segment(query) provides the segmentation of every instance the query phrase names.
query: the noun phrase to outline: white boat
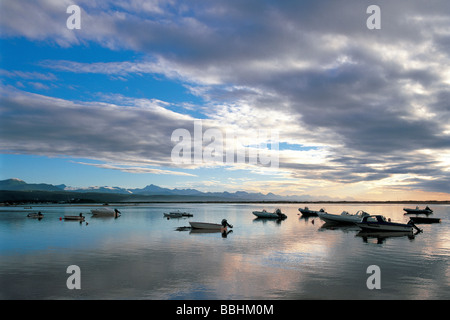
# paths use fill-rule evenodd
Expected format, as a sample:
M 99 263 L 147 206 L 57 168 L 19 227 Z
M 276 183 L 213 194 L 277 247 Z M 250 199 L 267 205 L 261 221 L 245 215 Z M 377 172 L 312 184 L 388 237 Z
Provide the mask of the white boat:
M 363 230 L 370 231 L 379 231 L 402 232 L 412 232 L 412 229 L 415 228 L 420 231 L 411 221 L 406 224 L 392 222 L 387 220 L 384 216 L 378 215 L 371 215 L 365 216 L 360 221 L 355 224 Z
M 189 224 L 190 224 L 192 228 L 196 229 L 200 229 L 217 230 L 222 230 L 224 227 L 220 224 L 211 223 L 199 222 L 191 222 L 190 220 Z
M 120 211 L 116 209 L 106 208 L 99 208 L 95 209 L 92 209 L 91 212 L 94 216 L 111 216 L 118 217 L 121 213 Z
M 223 219 L 221 224 L 212 223 L 200 222 L 192 222 L 190 221 L 189 223 L 193 229 L 198 229 L 217 230 L 226 231 L 227 229 L 227 227 L 233 228 L 233 226 L 229 224 L 228 223 L 226 219 Z
M 303 208 L 299 208 L 298 210 L 302 213 L 302 215 L 306 217 L 313 216 L 318 216 L 318 213 L 321 212 L 325 212 L 323 208 L 318 211 L 312 210 L 311 210 L 307 207 Z
M 71 216 L 65 215 L 64 218 L 65 220 L 69 220 L 84 221 L 85 219 L 85 218 L 80 212 L 80 215 Z
M 361 210 L 360 210 L 355 214 L 350 214 L 346 211 L 344 211 L 339 215 L 334 214 L 330 214 L 326 212 L 319 212 L 318 215 L 320 219 L 326 222 L 341 223 L 348 223 L 352 224 L 358 222 L 360 222 L 363 217 L 369 215 L 368 213 Z
M 404 214 L 426 214 L 426 215 L 434 213 L 432 212 L 434 211 L 427 206 L 423 209 L 420 209 L 417 205 L 415 209 L 407 208 L 402 209 L 407 212 Z
M 252 213 L 259 218 L 276 219 L 284 219 L 288 217 L 286 215 L 282 213 L 280 209 L 276 209 L 273 213 L 269 212 L 264 209 L 261 211 L 253 211 Z

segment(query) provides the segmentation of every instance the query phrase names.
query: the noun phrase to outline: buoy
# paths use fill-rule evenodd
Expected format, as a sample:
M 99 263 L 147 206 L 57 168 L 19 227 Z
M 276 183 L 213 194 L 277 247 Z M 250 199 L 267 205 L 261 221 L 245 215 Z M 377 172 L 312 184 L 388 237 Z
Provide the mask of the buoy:
M 62 219 L 62 217 L 59 217 L 60 222 Z

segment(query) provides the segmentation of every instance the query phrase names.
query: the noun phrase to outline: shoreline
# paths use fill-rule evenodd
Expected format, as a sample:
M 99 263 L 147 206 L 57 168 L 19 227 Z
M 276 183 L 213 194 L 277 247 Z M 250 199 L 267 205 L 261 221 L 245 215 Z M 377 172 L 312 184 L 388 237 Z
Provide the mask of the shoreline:
M 450 200 L 438 200 L 422 201 L 424 200 L 417 201 L 411 200 L 397 201 L 250 201 L 243 200 L 241 201 L 223 201 L 213 200 L 209 201 L 195 200 L 190 201 L 137 201 L 128 202 L 124 201 L 110 202 L 108 204 L 98 203 L 30 203 L 12 204 L 6 205 L 1 202 L 0 207 L 45 206 L 69 206 L 92 207 L 130 206 L 150 204 L 209 204 L 207 203 L 216 204 L 307 204 L 305 205 L 312 204 L 389 204 L 430 205 L 450 204 Z

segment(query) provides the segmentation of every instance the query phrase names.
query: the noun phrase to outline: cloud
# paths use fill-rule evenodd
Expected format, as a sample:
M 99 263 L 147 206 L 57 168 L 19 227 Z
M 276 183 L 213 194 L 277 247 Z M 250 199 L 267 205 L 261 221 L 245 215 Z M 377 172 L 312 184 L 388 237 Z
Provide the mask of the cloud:
M 119 105 L 111 103 L 97 102 L 76 102 L 29 93 L 6 87 L 2 89 L 1 101 L 2 125 L 0 131 L 2 136 L 1 149 L 27 154 L 35 154 L 51 156 L 59 156 L 63 155 L 75 157 L 96 159 L 109 162 L 130 163 L 139 162 L 155 166 L 170 165 L 170 153 L 172 148 L 171 133 L 177 128 L 191 126 L 192 119 L 188 116 L 177 114 L 166 109 L 162 106 L 160 101 L 146 100 L 137 100 L 131 105 Z
M 9 14 L 0 24 L 2 36 L 24 36 L 33 40 L 53 41 L 62 46 L 73 46 L 93 42 L 114 50 L 127 49 L 140 53 L 138 60 L 105 62 L 94 60 L 90 62 L 51 60 L 42 62 L 42 66 L 57 72 L 94 73 L 120 76 L 156 74 L 178 81 L 206 102 L 200 107 L 208 117 L 210 127 L 231 128 L 244 135 L 260 127 L 279 130 L 281 142 L 318 147 L 311 152 L 280 151 L 280 170 L 294 178 L 329 181 L 341 184 L 374 182 L 384 183 L 407 174 L 417 180 L 416 186 L 428 190 L 448 192 L 446 181 L 450 164 L 437 159 L 437 154 L 447 154 L 450 149 L 450 109 L 448 89 L 450 82 L 450 63 L 449 50 L 450 2 L 442 0 L 429 4 L 422 1 L 377 1 L 382 11 L 381 30 L 367 30 L 366 25 L 368 1 L 312 1 L 282 2 L 238 1 L 190 2 L 188 7 L 177 1 L 153 1 L 144 3 L 138 0 L 129 2 L 97 2 L 79 1 L 82 10 L 82 29 L 74 33 L 65 28 L 67 2 L 8 2 L 2 6 Z M 26 105 L 32 105 L 30 95 L 21 94 L 19 98 L 10 96 L 3 102 L 20 110 L 9 116 L 14 123 L 29 121 L 30 133 L 41 133 L 35 152 L 64 153 L 70 148 L 74 154 L 102 154 L 109 159 L 119 159 L 118 153 L 127 153 L 131 158 L 150 159 L 159 165 L 165 163 L 171 147 L 166 141 L 174 128 L 192 127 L 188 119 L 170 113 L 161 102 L 132 99 L 123 105 L 63 101 L 43 96 L 33 96 L 43 114 Z M 13 148 L 23 145 L 31 146 L 12 125 L 1 130 L 11 138 L 21 138 Z M 52 114 L 58 114 L 57 128 L 47 129 Z M 54 151 L 44 145 L 49 141 L 58 147 Z M 40 120 L 33 123 L 27 118 L 31 114 Z M 62 138 L 55 133 L 67 128 Z M 133 122 L 133 131 L 128 125 Z
M 92 163 L 80 162 L 72 161 L 72 162 L 84 165 L 94 166 L 99 168 L 115 170 L 132 173 L 143 173 L 156 174 L 158 175 L 163 174 L 183 176 L 190 176 L 195 177 L 196 175 L 183 172 L 179 172 L 171 170 L 165 170 L 154 168 L 147 167 L 143 166 L 129 166 L 131 165 L 126 163 L 124 164 L 104 164 Z

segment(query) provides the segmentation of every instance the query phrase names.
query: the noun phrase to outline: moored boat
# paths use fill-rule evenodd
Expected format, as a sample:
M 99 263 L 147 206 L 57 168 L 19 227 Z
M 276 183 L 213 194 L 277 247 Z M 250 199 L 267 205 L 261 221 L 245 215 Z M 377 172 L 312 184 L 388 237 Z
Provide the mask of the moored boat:
M 259 218 L 274 219 L 284 219 L 288 217 L 286 215 L 282 213 L 280 209 L 277 209 L 273 212 L 272 213 L 267 211 L 264 209 L 261 211 L 253 211 L 252 213 Z
M 26 216 L 30 218 L 35 218 L 40 219 L 44 217 L 44 215 L 40 212 L 36 213 L 30 213 Z
M 95 209 L 92 209 L 91 212 L 93 215 L 94 216 L 112 216 L 116 217 L 120 216 L 121 212 L 120 211 L 116 209 L 106 208 L 99 208 Z
M 167 218 L 180 218 L 184 216 L 180 213 L 173 212 L 171 213 L 164 213 L 163 216 Z
M 318 212 L 318 215 L 320 219 L 326 222 L 337 223 L 343 223 L 352 224 L 358 222 L 360 222 L 363 217 L 369 215 L 367 212 L 360 210 L 355 214 L 350 214 L 346 211 L 343 211 L 340 215 L 334 214 L 330 214 L 326 212 Z
M 177 211 L 173 211 L 168 213 L 164 213 L 164 217 L 171 218 L 191 217 L 193 217 L 193 214 L 186 212 L 182 212 L 178 210 Z
M 64 220 L 70 220 L 79 221 L 83 221 L 85 220 L 85 216 L 81 215 L 83 214 L 81 212 L 78 216 L 76 215 L 72 216 L 70 215 L 66 215 L 64 216 Z
M 223 219 L 221 223 L 221 224 L 214 223 L 200 222 L 194 222 L 190 221 L 189 223 L 193 229 L 200 229 L 215 230 L 219 230 L 226 231 L 227 229 L 227 227 L 233 228 L 233 226 L 229 224 L 228 223 L 226 219 Z
M 420 217 L 419 216 L 415 217 L 410 217 L 410 221 L 411 220 L 415 223 L 440 223 L 440 218 L 421 217 Z
M 197 229 L 203 229 L 216 230 L 220 230 L 224 227 L 220 224 L 213 223 L 199 222 L 191 222 L 190 220 L 189 224 L 190 224 L 192 228 Z
M 404 214 L 432 214 L 433 212 L 433 210 L 427 206 L 423 209 L 420 209 L 417 205 L 415 209 L 407 208 L 402 209 L 407 212 Z
M 318 216 L 318 213 L 321 212 L 325 212 L 325 211 L 322 207 L 319 211 L 311 210 L 307 207 L 303 208 L 299 208 L 298 210 L 302 213 L 302 215 L 306 217 L 311 216 Z
M 379 215 L 369 215 L 363 217 L 360 222 L 358 222 L 355 224 L 363 230 L 374 231 L 379 231 L 402 232 L 412 232 L 413 228 L 419 230 L 411 220 L 407 224 L 392 222 L 388 220 L 383 216 Z

